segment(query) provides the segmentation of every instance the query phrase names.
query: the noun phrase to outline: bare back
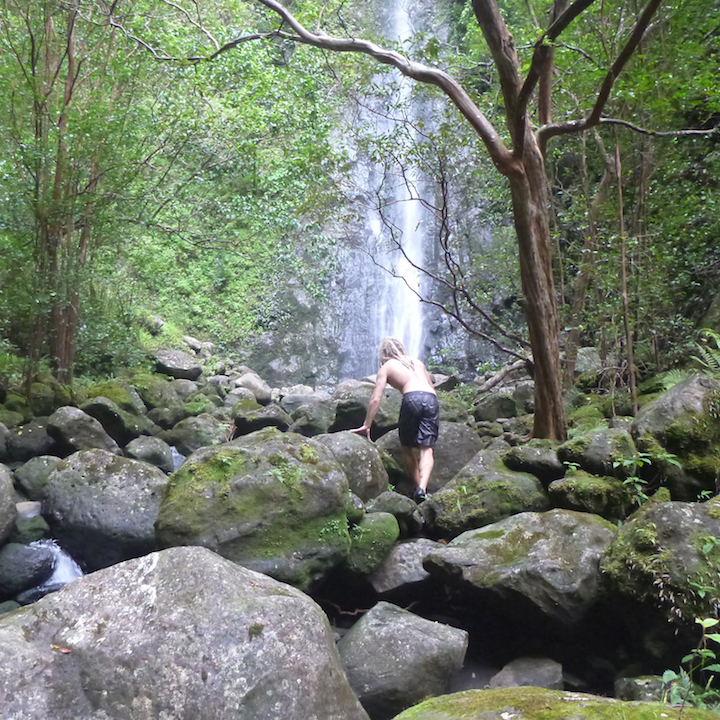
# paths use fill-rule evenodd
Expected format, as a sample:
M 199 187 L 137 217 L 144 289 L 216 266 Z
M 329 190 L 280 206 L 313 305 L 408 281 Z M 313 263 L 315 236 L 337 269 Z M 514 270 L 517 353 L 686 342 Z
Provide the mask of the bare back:
M 389 359 L 380 369 L 378 376 L 385 374 L 387 382 L 393 387 L 401 391 L 403 395 L 409 392 L 420 391 L 436 394 L 430 377 L 423 363 L 416 359 L 412 359 L 412 368 L 406 367 L 403 363 L 396 359 Z

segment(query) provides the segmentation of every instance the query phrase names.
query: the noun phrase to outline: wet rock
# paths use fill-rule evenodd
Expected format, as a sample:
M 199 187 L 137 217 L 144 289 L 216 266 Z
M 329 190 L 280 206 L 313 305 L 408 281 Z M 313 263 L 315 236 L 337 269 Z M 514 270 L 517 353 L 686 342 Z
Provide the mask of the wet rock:
M 47 517 L 60 544 L 79 562 L 91 571 L 156 550 L 154 526 L 167 476 L 159 469 L 149 464 L 128 458 L 119 457 L 105 450 L 96 449 L 77 452 L 59 464 L 48 478 L 43 499 Z
M 177 379 L 185 379 L 193 381 L 198 379 L 202 373 L 202 368 L 194 357 L 182 351 L 176 350 L 160 350 L 156 354 L 157 371 L 165 374 Z
M 361 618 L 337 645 L 350 684 L 373 720 L 389 720 L 399 712 L 425 698 L 446 692 L 454 675 L 462 666 L 467 647 L 468 637 L 465 631 L 421 618 L 387 602 L 380 602 Z
M 14 598 L 23 591 L 40 584 L 53 574 L 55 555 L 47 548 L 15 543 L 9 543 L 0 549 L 0 600 L 6 600 Z

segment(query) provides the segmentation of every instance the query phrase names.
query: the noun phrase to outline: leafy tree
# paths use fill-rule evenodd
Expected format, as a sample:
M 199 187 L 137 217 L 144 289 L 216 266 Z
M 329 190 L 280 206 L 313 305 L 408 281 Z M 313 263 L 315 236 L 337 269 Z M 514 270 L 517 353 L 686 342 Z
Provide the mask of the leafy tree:
M 605 16 L 605 21 L 612 24 L 622 17 L 624 32 L 616 34 L 616 40 L 607 53 L 609 60 L 591 68 L 589 86 L 594 88 L 594 96 L 588 104 L 579 98 L 577 110 L 560 122 L 553 121 L 553 93 L 556 48 L 565 32 L 579 16 L 584 19 L 593 0 L 557 1 L 542 8 L 548 10 L 548 25 L 544 31 L 536 31 L 531 55 L 523 66 L 508 26 L 495 0 L 472 0 L 472 10 L 489 52 L 497 75 L 506 128 L 502 133 L 489 119 L 459 82 L 442 70 L 411 60 L 398 52 L 352 36 L 338 37 L 328 34 L 323 28 L 333 15 L 326 6 L 311 16 L 319 29 L 313 32 L 302 22 L 305 5 L 297 5 L 297 16 L 276 0 L 258 0 L 281 19 L 278 26 L 267 28 L 268 20 L 258 32 L 239 34 L 224 44 L 214 40 L 215 51 L 207 57 L 211 59 L 250 40 L 264 39 L 298 42 L 334 52 L 364 54 L 381 63 L 392 66 L 410 78 L 438 87 L 458 109 L 482 140 L 496 169 L 507 179 L 511 192 L 515 227 L 518 238 L 520 269 L 535 371 L 535 436 L 560 439 L 565 436 L 560 375 L 558 314 L 553 274 L 548 192 L 545 157 L 549 141 L 618 121 L 604 116 L 615 83 L 641 44 L 661 4 L 661 0 L 650 0 L 642 11 Z

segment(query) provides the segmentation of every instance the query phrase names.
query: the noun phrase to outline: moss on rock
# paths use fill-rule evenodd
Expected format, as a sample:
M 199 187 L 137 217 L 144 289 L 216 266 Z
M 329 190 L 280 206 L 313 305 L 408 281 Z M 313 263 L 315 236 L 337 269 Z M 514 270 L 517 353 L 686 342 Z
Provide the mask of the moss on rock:
M 677 708 L 664 703 L 628 702 L 574 692 L 556 691 L 533 687 L 513 687 L 487 690 L 473 690 L 432 698 L 401 713 L 393 720 L 503 720 L 509 718 L 517 720 L 678 720 L 682 717 L 686 720 L 710 720 L 718 717 L 714 711 L 687 707 Z
M 398 522 L 394 515 L 382 511 L 364 516 L 360 523 L 351 529 L 350 533 L 351 541 L 351 547 L 347 562 L 348 568 L 353 572 L 364 575 L 369 575 L 383 561 L 399 538 L 400 530 Z

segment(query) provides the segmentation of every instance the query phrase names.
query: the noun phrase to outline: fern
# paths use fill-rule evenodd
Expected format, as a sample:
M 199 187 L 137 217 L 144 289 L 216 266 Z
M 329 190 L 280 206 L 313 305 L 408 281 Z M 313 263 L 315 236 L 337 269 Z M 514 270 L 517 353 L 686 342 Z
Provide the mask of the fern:
M 694 356 L 692 358 L 702 366 L 706 373 L 715 377 L 720 377 L 720 334 L 708 328 L 701 330 L 702 336 L 699 342 L 695 344 L 700 357 Z

